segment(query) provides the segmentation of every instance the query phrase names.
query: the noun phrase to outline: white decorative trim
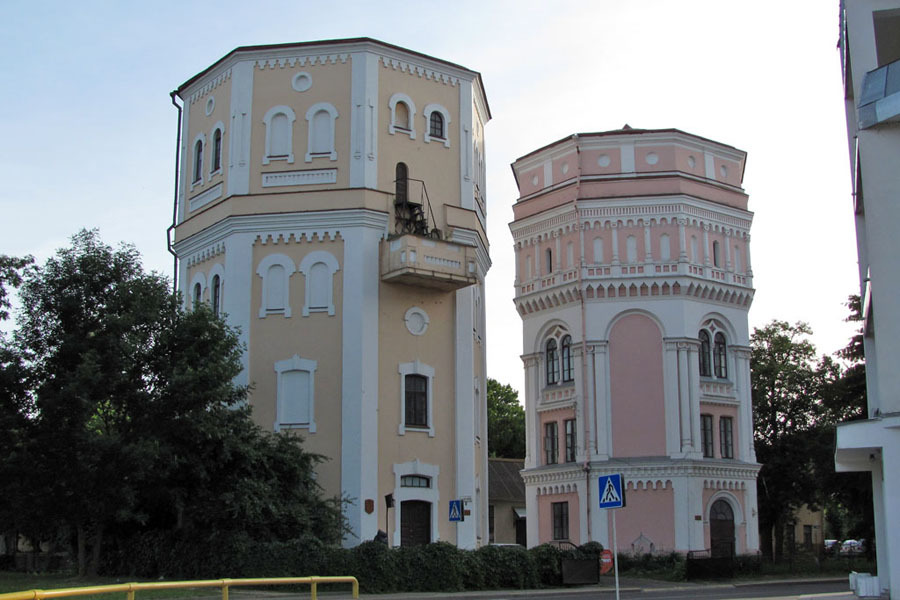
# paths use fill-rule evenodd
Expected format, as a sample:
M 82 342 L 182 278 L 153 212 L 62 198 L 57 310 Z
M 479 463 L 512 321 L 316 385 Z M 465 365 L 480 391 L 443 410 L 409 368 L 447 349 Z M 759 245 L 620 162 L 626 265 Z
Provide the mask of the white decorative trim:
M 435 372 L 434 368 L 418 360 L 406 363 L 400 363 L 398 367 L 398 372 L 400 376 L 400 416 L 398 434 L 403 436 L 408 431 L 427 431 L 430 438 L 435 436 L 433 413 L 433 381 Z M 426 396 L 427 408 L 427 427 L 423 428 L 410 426 L 408 429 L 405 423 L 405 375 L 419 375 L 424 376 L 427 380 Z
M 214 112 L 215 106 L 215 96 L 210 95 L 206 103 L 205 108 L 205 112 L 206 116 L 210 116 Z
M 449 84 L 455 86 L 460 84 L 460 77 L 441 72 L 431 68 L 409 62 L 406 60 L 401 60 L 383 55 L 379 57 L 385 68 L 390 68 L 404 72 L 414 76 L 445 84 Z
M 210 166 L 210 171 L 209 175 L 210 179 L 215 175 L 221 172 L 223 168 L 224 161 L 222 160 L 224 156 L 225 130 L 225 124 L 221 121 L 217 121 L 210 131 L 210 154 L 210 158 L 209 162 Z M 220 161 L 218 169 L 214 169 L 215 163 L 215 148 L 214 144 L 216 131 L 221 131 Z
M 439 525 L 440 491 L 439 484 L 440 466 L 421 462 L 416 459 L 412 461 L 393 465 L 393 471 L 395 478 L 394 494 L 395 502 L 395 524 L 393 538 L 393 546 L 398 548 L 401 544 L 402 502 L 413 500 L 425 501 L 431 503 L 431 542 L 439 541 Z M 402 476 L 415 475 L 428 477 L 431 482 L 430 488 L 410 487 L 401 487 Z
M 430 320 L 427 314 L 421 307 L 413 306 L 406 311 L 404 318 L 407 330 L 413 335 L 418 336 L 424 335 L 427 330 Z
M 423 114 L 425 121 L 425 126 L 423 136 L 424 141 L 427 143 L 433 140 L 442 142 L 446 148 L 450 148 L 450 138 L 449 133 L 451 120 L 449 111 L 444 107 L 438 104 L 429 104 L 424 107 Z M 443 116 L 444 122 L 444 138 L 435 138 L 430 135 L 430 120 L 432 112 L 437 112 Z
M 335 149 L 335 121 L 339 115 L 337 110 L 332 104 L 325 102 L 321 102 L 313 105 L 306 111 L 306 119 L 308 123 L 308 141 L 307 152 L 305 158 L 306 163 L 312 162 L 313 158 L 327 155 L 331 161 L 337 161 L 337 153 Z M 320 153 L 313 153 L 312 150 L 315 140 L 315 133 L 313 125 L 313 119 L 319 112 L 326 112 L 329 116 L 331 121 L 330 126 L 330 139 L 325 140 L 328 151 Z
M 224 316 L 226 311 L 224 311 L 225 285 L 225 270 L 222 263 L 217 263 L 209 270 L 208 277 L 208 284 L 210 289 L 208 301 L 211 308 L 213 308 L 213 292 L 212 287 L 215 276 L 219 276 L 219 289 L 218 316 Z
M 302 67 L 320 65 L 335 64 L 339 61 L 344 64 L 350 56 L 346 53 L 339 53 L 337 54 L 331 54 L 304 56 L 287 56 L 267 58 L 260 58 L 255 61 L 255 66 L 260 69 L 267 69 L 283 68 L 286 66 L 294 67 L 298 65 Z
M 201 287 L 200 294 L 200 300 L 202 303 L 203 296 L 206 291 L 207 285 L 206 277 L 204 272 L 198 270 L 192 277 L 191 281 L 184 299 L 186 307 L 192 307 L 196 299 L 193 293 L 194 288 L 198 283 Z
M 311 312 L 327 312 L 329 316 L 333 316 L 335 312 L 333 293 L 333 274 L 341 269 L 336 258 L 330 253 L 326 251 L 314 251 L 306 255 L 301 262 L 297 270 L 303 274 L 305 278 L 305 302 L 302 311 L 302 316 L 308 317 Z M 325 264 L 330 272 L 331 280 L 331 284 L 327 290 L 327 304 L 322 306 L 311 306 L 312 285 L 309 277 L 310 271 L 315 265 L 320 263 Z
M 296 353 L 291 359 L 275 362 L 274 369 L 277 375 L 277 390 L 276 417 L 273 429 L 277 432 L 283 429 L 307 428 L 310 433 L 316 433 L 316 425 L 314 415 L 314 394 L 315 388 L 314 379 L 318 361 L 303 359 Z M 285 404 L 290 400 L 286 395 L 284 387 L 284 373 L 293 371 L 307 372 L 309 376 L 308 383 L 308 414 L 306 422 L 292 423 L 282 421 L 285 411 Z
M 308 72 L 300 71 L 293 76 L 291 83 L 293 89 L 298 92 L 304 92 L 311 88 L 312 84 L 311 76 Z
M 267 165 L 273 160 L 285 160 L 290 164 L 294 163 L 293 142 L 293 124 L 296 119 L 294 111 L 288 106 L 282 105 L 271 107 L 265 114 L 263 120 L 266 128 L 265 145 L 265 153 L 263 157 L 262 164 Z M 272 139 L 271 122 L 273 118 L 281 113 L 288 118 L 288 139 L 290 148 L 288 155 L 272 156 Z
M 187 104 L 192 104 L 220 85 L 231 76 L 233 68 L 229 67 L 195 91 L 191 93 L 187 100 Z
M 415 104 L 409 96 L 399 92 L 392 95 L 389 101 L 389 106 L 391 113 L 389 128 L 389 134 L 394 135 L 398 130 L 396 120 L 396 106 L 399 101 L 406 105 L 408 112 L 408 121 L 405 125 L 400 127 L 399 132 L 408 135 L 410 139 L 416 140 L 415 123 L 414 119 L 416 112 L 416 108 Z
M 309 185 L 331 184 L 336 183 L 336 177 L 337 169 L 320 169 L 316 170 L 304 170 L 285 172 L 262 173 L 262 187 L 277 187 Z
M 264 318 L 268 315 L 273 314 L 282 314 L 287 318 L 291 317 L 291 311 L 289 287 L 291 275 L 295 272 L 296 268 L 294 263 L 288 256 L 281 254 L 270 254 L 261 260 L 256 271 L 262 280 L 261 292 L 261 302 L 259 312 L 259 318 Z M 267 279 L 269 276 L 269 269 L 275 265 L 283 267 L 284 273 L 283 280 L 284 298 L 284 305 L 282 308 L 268 309 L 268 292 Z
M 221 197 L 223 192 L 223 185 L 221 182 L 207 190 L 189 199 L 189 210 L 194 211 L 207 204 Z
M 207 145 L 204 132 L 200 132 L 194 138 L 190 147 L 190 189 L 192 190 L 197 186 L 204 184 L 204 177 L 203 160 Z M 201 151 L 199 159 L 200 164 L 198 172 L 197 166 L 198 158 L 196 150 L 198 142 L 201 144 Z M 199 172 L 199 178 L 193 177 Z

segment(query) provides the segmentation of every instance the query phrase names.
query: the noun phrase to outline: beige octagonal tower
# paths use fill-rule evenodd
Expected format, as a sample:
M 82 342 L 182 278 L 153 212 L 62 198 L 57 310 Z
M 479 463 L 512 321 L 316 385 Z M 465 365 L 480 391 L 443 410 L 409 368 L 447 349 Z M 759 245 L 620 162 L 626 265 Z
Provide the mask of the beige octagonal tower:
M 237 48 L 180 86 L 172 98 L 181 100 L 178 178 L 173 245 L 178 261 L 179 286 L 187 302 L 206 301 L 238 329 L 246 346 L 240 383 L 251 385 L 252 417 L 265 428 L 302 434 L 307 449 L 327 457 L 316 476 L 328 494 L 347 496 L 348 546 L 370 539 L 385 527 L 393 546 L 444 540 L 471 549 L 487 538 L 487 467 L 484 310 L 484 277 L 490 266 L 486 228 L 483 131 L 490 113 L 479 74 L 458 65 L 365 38 Z M 461 498 L 468 516 L 460 524 L 448 521 L 448 502 Z M 394 508 L 386 507 L 386 495 L 393 495 Z
M 616 511 L 618 550 L 639 552 L 711 550 L 717 556 L 758 550 L 756 495 L 757 465 L 753 446 L 747 313 L 754 294 L 749 256 L 749 233 L 752 217 L 741 185 L 746 154 L 738 149 L 677 130 L 639 130 L 626 127 L 619 131 L 573 135 L 530 153 L 512 164 L 519 190 L 511 227 L 516 255 L 516 306 L 523 320 L 527 446 L 525 468 L 528 543 L 597 541 L 611 547 L 611 511 L 598 509 L 600 475 L 622 473 L 625 483 L 626 507 Z

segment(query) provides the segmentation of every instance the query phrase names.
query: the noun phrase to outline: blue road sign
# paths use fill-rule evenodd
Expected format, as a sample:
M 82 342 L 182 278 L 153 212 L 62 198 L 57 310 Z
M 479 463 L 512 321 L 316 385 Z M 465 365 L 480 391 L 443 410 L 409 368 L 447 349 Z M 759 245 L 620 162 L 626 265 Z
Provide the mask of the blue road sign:
M 462 500 L 450 500 L 449 505 L 449 521 L 454 522 L 459 522 L 463 521 L 463 517 Z
M 603 509 L 618 508 L 622 508 L 625 504 L 625 499 L 621 474 L 601 475 L 598 480 L 599 492 L 599 508 Z

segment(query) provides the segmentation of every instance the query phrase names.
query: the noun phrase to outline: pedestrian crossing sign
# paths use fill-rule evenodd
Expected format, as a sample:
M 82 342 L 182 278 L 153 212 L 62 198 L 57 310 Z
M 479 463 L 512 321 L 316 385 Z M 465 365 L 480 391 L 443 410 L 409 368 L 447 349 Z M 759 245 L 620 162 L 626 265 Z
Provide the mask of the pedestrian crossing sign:
M 454 522 L 460 522 L 464 520 L 464 516 L 462 508 L 462 500 L 450 500 L 449 507 L 449 521 Z
M 620 474 L 603 475 L 598 478 L 599 496 L 599 508 L 604 509 L 617 508 L 621 508 L 625 506 L 625 499 L 621 473 Z

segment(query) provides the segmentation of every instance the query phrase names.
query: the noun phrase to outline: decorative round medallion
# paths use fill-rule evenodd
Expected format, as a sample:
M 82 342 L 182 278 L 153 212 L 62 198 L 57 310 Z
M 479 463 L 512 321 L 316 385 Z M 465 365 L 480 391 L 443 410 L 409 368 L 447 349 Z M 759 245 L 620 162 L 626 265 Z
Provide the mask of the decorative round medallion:
M 688 158 L 688 164 L 689 168 L 694 169 L 696 165 L 696 160 L 694 156 L 690 155 Z
M 726 165 L 721 165 L 719 170 L 721 178 L 726 178 L 728 174 L 728 170 Z
M 532 184 L 532 185 L 537 186 L 539 180 L 538 175 L 534 175 L 531 180 Z
M 419 336 L 423 335 L 427 330 L 429 323 L 429 318 L 427 314 L 423 309 L 414 306 L 407 310 L 404 318 L 406 326 L 409 332 L 414 335 Z
M 645 159 L 648 165 L 655 165 L 658 163 L 659 159 L 658 155 L 653 152 L 651 152 L 646 155 Z
M 605 154 L 602 154 L 598 157 L 597 162 L 598 166 L 603 167 L 607 167 L 610 165 L 611 161 L 609 156 Z
M 561 168 L 561 170 L 563 174 L 567 174 L 569 169 L 569 167 L 568 163 L 564 163 Z
M 205 111 L 206 116 L 210 116 L 213 112 L 215 107 L 215 100 L 214 96 L 211 96 L 206 100 Z
M 310 74 L 306 72 L 297 72 L 292 79 L 292 88 L 296 91 L 303 92 L 311 88 L 312 83 Z

